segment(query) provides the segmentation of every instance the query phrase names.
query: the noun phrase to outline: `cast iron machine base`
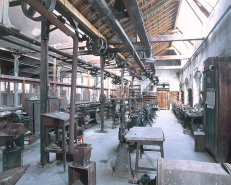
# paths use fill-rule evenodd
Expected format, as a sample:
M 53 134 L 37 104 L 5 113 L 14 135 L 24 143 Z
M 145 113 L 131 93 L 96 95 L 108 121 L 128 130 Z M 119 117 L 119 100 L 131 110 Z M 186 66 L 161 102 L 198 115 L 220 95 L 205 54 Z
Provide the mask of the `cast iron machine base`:
M 84 144 L 77 144 L 74 148 L 78 150 L 77 154 L 73 156 L 73 159 L 74 161 L 68 165 L 68 177 L 69 185 L 76 184 L 91 185 L 96 185 L 96 164 L 94 161 L 90 161 L 91 153 L 92 147 L 91 149 L 91 144 L 86 144 L 82 143 Z

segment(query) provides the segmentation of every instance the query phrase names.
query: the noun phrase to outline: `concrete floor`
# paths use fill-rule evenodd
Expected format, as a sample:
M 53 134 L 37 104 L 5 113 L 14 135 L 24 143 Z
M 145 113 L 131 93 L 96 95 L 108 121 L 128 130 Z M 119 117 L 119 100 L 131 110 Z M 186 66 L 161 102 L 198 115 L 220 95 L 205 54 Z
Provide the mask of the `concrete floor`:
M 106 121 L 107 133 L 98 133 L 94 130 L 99 129 L 98 125 L 93 125 L 89 128 L 85 130 L 84 135 L 85 143 L 89 143 L 92 144 L 92 148 L 91 161 L 96 161 L 96 175 L 97 185 L 123 185 L 128 184 L 128 178 L 120 178 L 112 176 L 113 168 L 115 165 L 117 155 L 118 139 L 118 128 L 114 129 L 111 129 L 111 121 Z M 163 110 L 157 112 L 158 118 L 153 121 L 152 127 L 162 127 L 165 136 L 164 149 L 165 158 L 170 159 L 190 160 L 208 162 L 215 162 L 207 153 L 194 152 L 194 140 L 192 136 L 186 135 L 183 134 L 183 128 L 171 111 Z M 40 158 L 39 141 L 31 145 L 26 145 L 23 156 L 23 165 L 30 164 L 30 166 L 26 172 L 16 185 L 29 185 L 33 184 L 38 185 L 63 185 L 68 184 L 68 172 L 63 173 L 63 163 L 55 160 L 55 155 L 51 154 L 51 163 L 43 169 L 38 165 Z M 157 163 L 157 159 L 161 154 L 157 152 L 145 152 L 139 164 L 142 166 L 154 167 Z M 148 173 L 153 179 L 157 172 L 150 172 Z M 134 162 L 135 155 L 132 153 L 132 161 Z M 2 152 L 0 155 L 0 160 L 2 163 Z M 145 173 L 140 173 L 139 176 Z

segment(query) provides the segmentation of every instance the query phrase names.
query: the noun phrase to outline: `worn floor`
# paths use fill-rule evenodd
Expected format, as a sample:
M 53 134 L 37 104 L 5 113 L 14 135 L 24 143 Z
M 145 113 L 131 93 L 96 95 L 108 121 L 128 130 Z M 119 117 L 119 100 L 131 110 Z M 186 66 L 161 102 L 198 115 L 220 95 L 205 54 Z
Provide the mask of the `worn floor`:
M 84 135 L 85 143 L 89 143 L 92 144 L 92 148 L 91 161 L 96 161 L 96 175 L 97 185 L 123 185 L 128 184 L 128 178 L 120 178 L 112 176 L 113 168 L 115 165 L 117 153 L 118 142 L 118 128 L 114 129 L 111 129 L 111 121 L 107 121 L 107 133 L 98 133 L 94 131 L 99 128 L 98 125 L 94 125 L 84 131 Z M 165 158 L 171 159 L 190 160 L 209 162 L 215 162 L 207 153 L 194 152 L 194 140 L 192 136 L 186 135 L 183 134 L 183 128 L 171 111 L 163 110 L 157 112 L 158 118 L 153 121 L 152 127 L 162 127 L 165 136 L 164 149 Z M 40 157 L 39 140 L 37 142 L 31 145 L 26 145 L 23 156 L 23 165 L 30 164 L 30 166 L 26 172 L 16 185 L 29 185 L 33 184 L 38 185 L 68 185 L 68 172 L 63 173 L 63 163 L 55 160 L 55 155 L 51 155 L 51 162 L 44 170 L 38 165 Z M 157 152 L 145 152 L 140 162 L 140 166 L 147 166 L 152 167 L 156 166 L 157 161 L 156 160 L 161 154 Z M 149 172 L 148 174 L 154 179 L 156 172 Z M 132 161 L 134 161 L 134 153 L 132 156 Z M 2 164 L 2 152 L 0 158 Z M 143 174 L 139 174 L 140 177 Z M 2 168 L 1 163 L 0 168 Z

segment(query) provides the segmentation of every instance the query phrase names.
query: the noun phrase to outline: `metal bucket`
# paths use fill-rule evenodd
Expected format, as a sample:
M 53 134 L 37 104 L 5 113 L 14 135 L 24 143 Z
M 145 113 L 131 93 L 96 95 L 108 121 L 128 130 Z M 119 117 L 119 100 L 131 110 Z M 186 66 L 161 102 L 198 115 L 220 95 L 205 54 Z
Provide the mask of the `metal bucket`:
M 90 162 L 91 153 L 92 147 L 91 149 L 91 144 L 87 144 L 81 143 L 83 144 L 77 144 L 75 148 L 76 150 L 77 148 L 78 153 L 75 155 L 73 157 L 75 163 L 78 163 L 84 166 L 85 166 L 86 163 Z

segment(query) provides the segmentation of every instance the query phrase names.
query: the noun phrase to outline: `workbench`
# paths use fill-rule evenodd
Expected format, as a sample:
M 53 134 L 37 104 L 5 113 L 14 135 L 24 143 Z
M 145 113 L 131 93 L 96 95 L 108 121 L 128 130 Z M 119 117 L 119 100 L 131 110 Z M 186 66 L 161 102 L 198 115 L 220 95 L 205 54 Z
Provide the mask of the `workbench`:
M 43 152 L 41 152 L 44 157 L 45 159 L 46 157 L 46 162 L 49 162 L 49 154 L 50 152 L 54 153 L 58 153 L 62 154 L 63 159 L 64 171 L 65 173 L 66 169 L 66 154 L 68 150 L 67 146 L 66 146 L 65 127 L 69 125 L 70 114 L 69 113 L 59 112 L 54 112 L 56 113 L 51 113 L 41 114 L 42 118 L 42 122 L 44 137 L 43 144 Z M 61 145 L 59 146 L 52 144 L 54 145 L 50 145 L 49 136 L 49 127 L 54 127 L 56 132 L 56 139 L 58 142 L 61 141 Z M 59 134 L 59 128 L 62 128 L 62 140 L 60 139 Z M 75 137 L 77 141 L 77 132 L 75 132 Z M 77 125 L 75 123 L 75 130 L 77 129 Z M 74 117 L 77 118 L 78 118 L 78 116 Z
M 185 111 L 186 119 L 186 125 L 187 125 L 191 128 L 192 132 L 193 133 L 195 133 L 193 132 L 198 130 L 195 130 L 194 129 L 195 124 L 196 126 L 195 121 L 196 119 L 200 120 L 202 124 L 203 120 L 203 113 L 199 112 L 200 113 L 195 112 L 191 112 L 187 111 L 186 113 Z
M 126 143 L 129 145 L 130 144 L 135 142 L 136 144 L 136 153 L 135 170 L 132 169 L 131 164 L 131 156 L 130 151 L 128 146 L 128 162 L 129 166 L 132 176 L 137 178 L 138 169 L 139 170 L 145 170 L 152 171 L 156 171 L 156 168 L 153 168 L 139 167 L 138 163 L 139 161 L 139 157 L 140 153 L 142 155 L 140 152 L 140 148 L 144 145 L 151 145 L 158 146 L 161 148 L 159 149 L 141 149 L 144 151 L 156 151 L 161 153 L 161 157 L 164 158 L 164 154 L 163 143 L 165 139 L 164 140 L 164 135 L 162 129 L 163 128 L 155 127 L 132 127 L 125 136 Z

